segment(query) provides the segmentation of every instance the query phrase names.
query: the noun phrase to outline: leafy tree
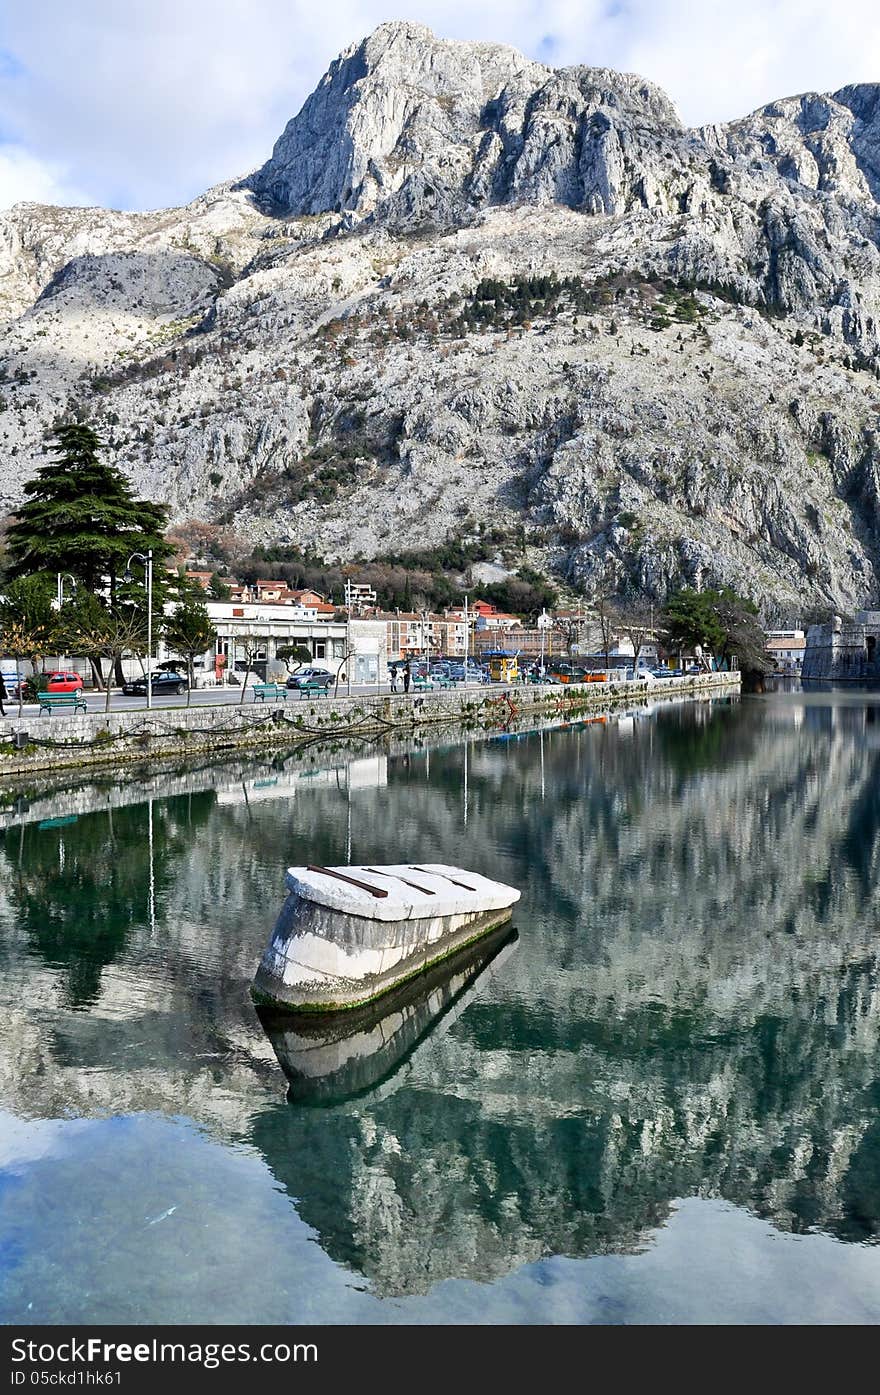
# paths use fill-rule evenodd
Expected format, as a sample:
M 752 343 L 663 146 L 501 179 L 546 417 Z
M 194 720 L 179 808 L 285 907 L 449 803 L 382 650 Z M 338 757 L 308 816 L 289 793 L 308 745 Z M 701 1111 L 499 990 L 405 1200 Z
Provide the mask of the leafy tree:
M 724 644 L 724 629 L 718 614 L 717 605 L 719 595 L 718 591 L 697 591 L 692 588 L 683 588 L 669 598 L 662 619 L 668 648 L 679 651 L 703 647 L 717 653 Z
M 667 603 L 662 622 L 669 647 L 680 650 L 701 646 L 725 661 L 736 658 L 742 671 L 764 673 L 770 671 L 770 664 L 766 654 L 766 639 L 758 618 L 757 606 L 728 588 L 698 592 L 690 588 L 684 588 L 673 595 Z
M 215 639 L 215 631 L 203 600 L 190 597 L 180 602 L 165 625 L 165 638 L 168 645 L 186 660 L 188 678 L 187 707 L 191 701 L 191 693 L 194 682 L 193 664 L 195 657 L 202 654 L 211 647 Z
M 293 672 L 298 668 L 304 665 L 311 665 L 313 656 L 307 646 L 300 644 L 288 646 L 282 646 L 277 649 L 276 657 L 287 666 L 289 672 Z M 292 663 L 294 667 L 290 668 Z
M 18 696 L 18 716 L 22 715 L 22 686 L 20 668 L 20 660 L 30 660 L 35 673 L 42 658 L 51 651 L 58 638 L 58 619 L 52 605 L 51 589 L 43 577 L 24 577 L 6 584 L 0 603 L 0 649 L 16 661 Z
M 116 579 L 123 571 L 131 552 L 152 550 L 160 590 L 162 582 L 162 561 L 174 551 L 162 536 L 168 511 L 166 506 L 135 498 L 122 471 L 98 458 L 104 444 L 91 426 L 73 421 L 59 427 L 51 441 L 55 457 L 24 488 L 26 499 L 8 530 L 7 539 L 13 575 L 70 571 L 95 593 L 109 577 L 111 600 L 115 602 Z
M 724 639 L 721 650 L 721 657 L 728 662 L 735 657 L 742 672 L 749 673 L 766 674 L 774 668 L 766 652 L 766 636 L 759 619 L 757 607 L 750 601 L 726 588 L 719 593 L 718 605 L 718 616 L 724 630 Z

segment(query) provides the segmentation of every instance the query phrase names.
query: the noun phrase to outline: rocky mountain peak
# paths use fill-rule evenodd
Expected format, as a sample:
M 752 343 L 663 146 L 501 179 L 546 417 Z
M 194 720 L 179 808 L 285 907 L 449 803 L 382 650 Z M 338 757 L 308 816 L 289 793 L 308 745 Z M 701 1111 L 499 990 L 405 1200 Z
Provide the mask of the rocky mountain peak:
M 720 128 L 721 141 L 733 157 L 772 164 L 783 178 L 820 192 L 875 204 L 880 198 L 880 84 L 861 84 L 846 87 L 833 94 L 805 93 L 772 102 L 743 119 Z
M 681 134 L 681 126 L 670 100 L 654 85 L 637 76 L 581 66 L 555 70 L 529 60 L 513 48 L 501 45 L 438 40 L 426 26 L 398 22 L 386 24 L 341 54 L 277 142 L 271 158 L 248 182 L 259 200 L 269 209 L 285 215 L 345 211 L 359 218 L 380 212 L 392 218 L 433 215 L 436 221 L 461 221 L 465 209 L 509 201 L 558 202 L 595 211 L 613 211 L 627 185 L 637 183 L 644 170 L 627 179 L 627 167 L 639 164 L 640 131 Z
M 332 560 L 463 541 L 494 569 L 537 566 L 590 592 L 639 591 L 659 599 L 680 583 L 730 584 L 782 618 L 812 603 L 848 612 L 880 600 L 880 84 L 785 97 L 735 122 L 685 130 L 667 96 L 645 78 L 582 65 L 552 70 L 503 45 L 441 41 L 422 25 L 391 23 L 343 51 L 283 133 L 266 165 L 245 181 L 216 186 L 186 207 L 143 214 L 21 205 L 0 218 L 0 513 L 14 508 L 59 414 L 95 422 L 141 491 L 169 502 L 176 518 L 209 519 L 250 542 L 293 544 Z

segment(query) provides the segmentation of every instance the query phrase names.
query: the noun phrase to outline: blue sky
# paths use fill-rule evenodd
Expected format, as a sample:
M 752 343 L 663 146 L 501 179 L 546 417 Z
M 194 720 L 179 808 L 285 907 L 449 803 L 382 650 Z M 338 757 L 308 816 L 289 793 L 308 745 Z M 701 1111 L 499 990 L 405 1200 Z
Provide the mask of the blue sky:
M 828 91 L 855 81 L 880 81 L 880 22 L 876 0 L 593 0 L 482 0 L 410 0 L 401 8 L 359 0 L 133 0 L 5 0 L 0 15 L 0 208 L 25 199 L 64 203 L 97 203 L 130 210 L 183 203 L 214 183 L 245 173 L 266 159 L 277 136 L 339 51 L 390 18 L 423 21 L 441 37 L 506 42 L 550 66 L 583 63 L 638 72 L 663 86 L 689 124 L 731 119 L 779 96 L 810 90 Z

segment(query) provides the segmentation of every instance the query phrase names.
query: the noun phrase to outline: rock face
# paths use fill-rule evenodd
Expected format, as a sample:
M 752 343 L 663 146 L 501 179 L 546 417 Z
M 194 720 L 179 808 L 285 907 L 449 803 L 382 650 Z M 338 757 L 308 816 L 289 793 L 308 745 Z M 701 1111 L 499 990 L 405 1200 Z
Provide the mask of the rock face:
M 440 42 L 424 26 L 392 23 L 380 26 L 368 39 L 343 53 L 284 132 L 266 165 L 248 183 L 276 211 L 294 215 L 349 210 L 360 216 L 374 212 L 433 216 L 451 209 L 522 200 L 558 203 L 596 213 L 621 213 L 634 199 L 650 205 L 658 192 L 644 181 L 647 165 L 674 160 L 682 127 L 666 95 L 640 78 L 592 68 L 549 69 L 529 61 L 514 50 L 494 44 Z
M 96 421 L 141 490 L 170 501 L 176 516 L 218 520 L 252 540 L 288 542 L 332 557 L 370 556 L 472 535 L 479 525 L 525 540 L 518 559 L 553 569 L 581 588 L 638 590 L 659 598 L 680 583 L 730 584 L 758 599 L 768 619 L 820 604 L 846 611 L 878 604 L 880 465 L 880 85 L 782 99 L 738 122 L 686 131 L 666 96 L 643 78 L 583 66 L 552 71 L 501 45 L 441 42 L 421 25 L 393 23 L 343 53 L 281 136 L 267 164 L 243 181 L 213 189 L 186 208 L 139 215 L 21 205 L 0 217 L 0 507 L 14 508 L 54 419 L 74 412 Z

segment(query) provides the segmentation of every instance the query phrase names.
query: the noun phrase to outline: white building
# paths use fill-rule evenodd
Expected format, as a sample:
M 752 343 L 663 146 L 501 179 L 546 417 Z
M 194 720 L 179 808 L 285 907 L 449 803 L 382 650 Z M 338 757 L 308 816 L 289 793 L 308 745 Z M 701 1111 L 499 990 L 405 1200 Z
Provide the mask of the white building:
M 804 630 L 775 630 L 766 632 L 766 649 L 768 656 L 774 660 L 778 669 L 784 672 L 800 673 L 803 663 L 806 645 L 806 636 Z
M 287 671 L 285 663 L 277 658 L 278 650 L 286 647 L 301 646 L 308 650 L 314 665 L 346 677 L 345 659 L 350 654 L 352 683 L 384 683 L 388 678 L 385 623 L 357 618 L 339 620 L 316 617 L 312 606 L 266 602 L 206 601 L 206 608 L 216 633 L 215 644 L 195 663 L 196 681 L 204 685 L 215 682 L 226 673 L 243 673 L 248 666 L 253 670 L 249 682 L 280 675 Z M 166 645 L 159 645 L 157 663 L 175 657 Z

